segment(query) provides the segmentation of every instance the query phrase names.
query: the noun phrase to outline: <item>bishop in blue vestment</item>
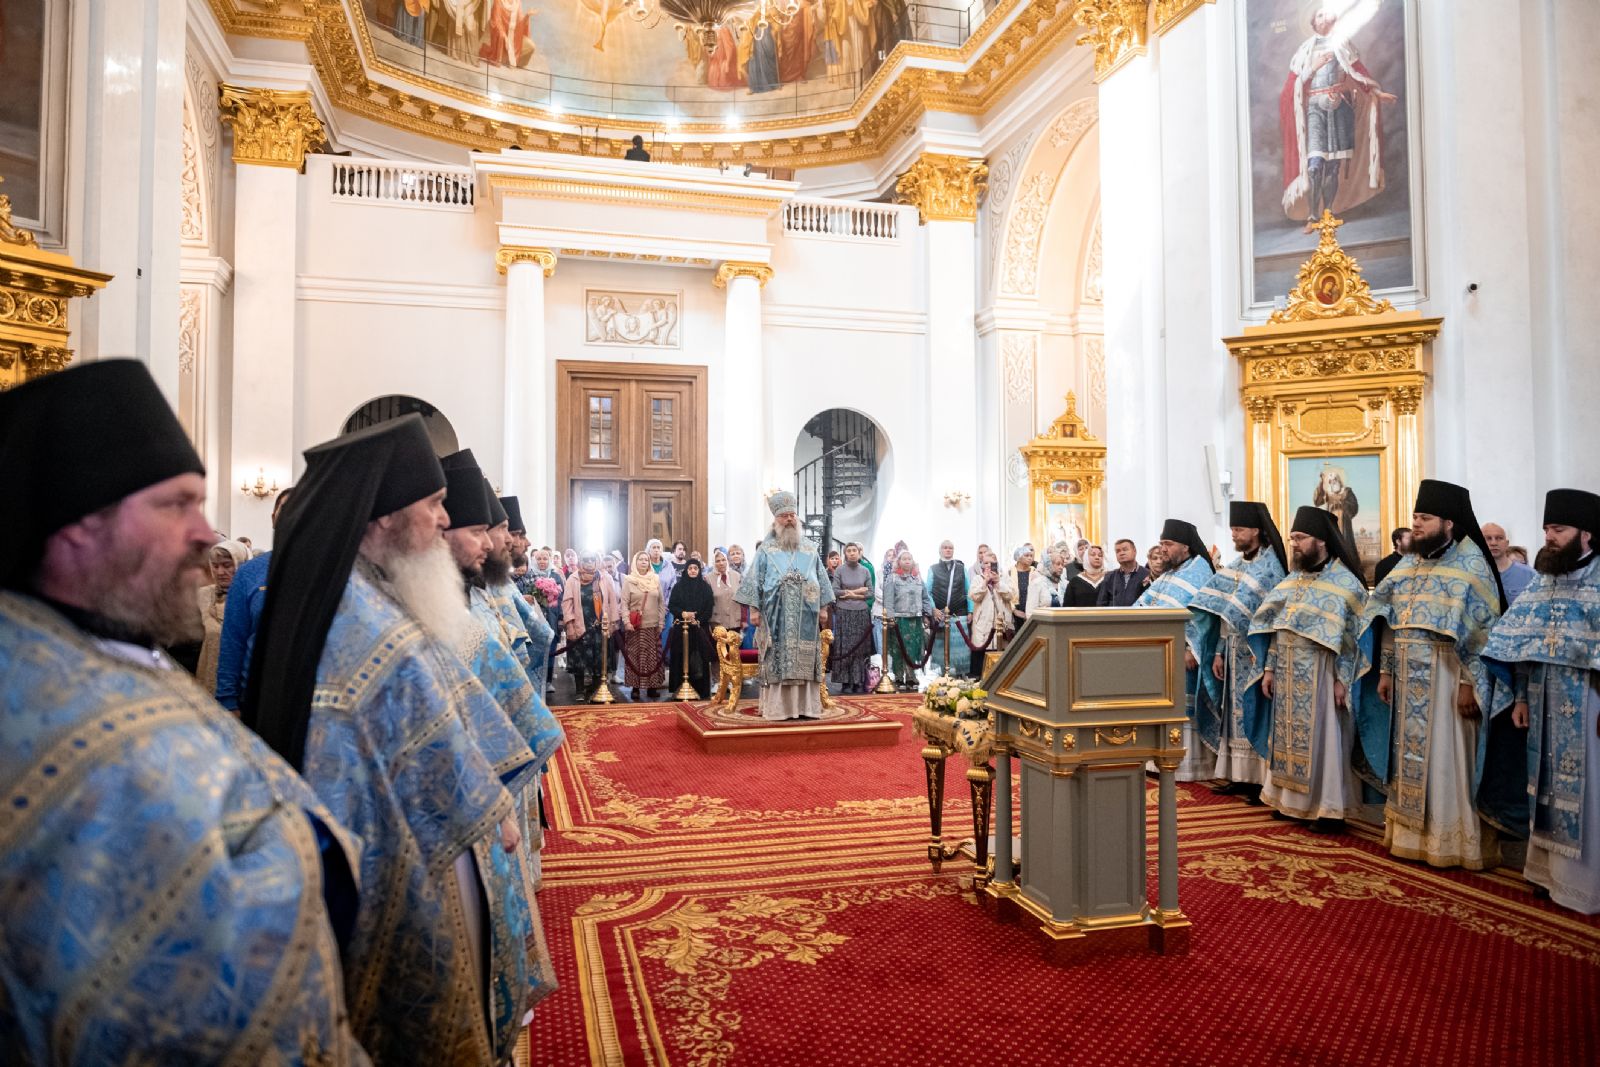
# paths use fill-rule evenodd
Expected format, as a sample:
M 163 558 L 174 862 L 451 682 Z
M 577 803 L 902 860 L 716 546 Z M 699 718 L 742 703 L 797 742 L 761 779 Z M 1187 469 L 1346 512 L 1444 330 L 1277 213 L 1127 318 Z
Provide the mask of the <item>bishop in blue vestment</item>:
M 747 564 L 734 599 L 758 612 L 760 661 L 760 708 L 763 718 L 776 721 L 797 718 L 820 718 L 824 665 L 820 645 L 821 611 L 835 600 L 831 581 L 816 546 L 800 534 L 795 494 L 779 490 L 767 500 L 774 519 L 772 530 L 756 549 Z

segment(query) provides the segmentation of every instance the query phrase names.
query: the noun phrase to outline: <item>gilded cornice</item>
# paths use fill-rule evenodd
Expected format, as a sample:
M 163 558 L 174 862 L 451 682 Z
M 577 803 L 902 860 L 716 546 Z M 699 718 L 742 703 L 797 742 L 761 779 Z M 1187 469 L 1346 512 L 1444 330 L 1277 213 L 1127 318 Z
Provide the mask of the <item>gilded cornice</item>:
M 623 157 L 632 133 L 654 134 L 672 161 L 685 163 L 754 162 L 782 167 L 816 167 L 879 157 L 910 133 L 925 111 L 982 114 L 1073 31 L 1073 0 L 1001 0 L 959 49 L 902 40 L 870 79 L 853 105 L 835 112 L 746 123 L 739 141 L 702 139 L 728 133 L 719 123 L 687 123 L 671 129 L 660 123 L 625 120 L 605 123 L 621 136 L 590 138 L 570 128 L 575 119 L 509 100 L 490 101 L 461 87 L 423 77 L 377 57 L 361 5 L 334 0 L 207 0 L 224 33 L 303 41 L 333 107 L 417 134 L 478 150 L 495 151 L 514 145 L 567 153 Z M 960 69 L 933 69 L 913 61 L 959 64 Z M 816 128 L 843 123 L 847 129 L 813 133 Z M 461 106 L 423 97 L 421 93 L 458 102 Z M 504 118 L 479 113 L 491 108 Z
M 987 184 L 988 168 L 986 161 L 958 156 L 934 154 L 923 154 L 897 181 L 895 190 L 897 203 L 916 205 L 921 223 L 940 220 L 976 222 L 979 201 Z
M 724 261 L 718 267 L 713 278 L 713 285 L 717 288 L 725 288 L 734 277 L 754 277 L 762 289 L 773 276 L 774 272 L 770 265 L 744 261 Z
M 1165 33 L 1202 6 L 1215 3 L 1215 0 L 1154 0 L 1152 11 L 1153 34 L 1160 36 Z
M 305 91 L 287 91 L 223 84 L 220 88 L 220 103 L 223 121 L 232 126 L 234 133 L 233 158 L 235 163 L 294 168 L 302 168 L 306 153 L 327 140 L 324 128 L 314 111 L 311 94 Z
M 497 251 L 495 258 L 496 267 L 499 274 L 506 275 L 511 265 L 518 262 L 529 262 L 538 265 L 542 270 L 545 278 L 553 277 L 558 259 L 556 254 L 549 249 L 502 246 Z
M 1072 12 L 1073 21 L 1089 31 L 1077 39 L 1077 44 L 1090 46 L 1094 49 L 1096 83 L 1101 82 L 1132 57 L 1145 54 L 1150 14 L 1150 0 L 1079 0 Z

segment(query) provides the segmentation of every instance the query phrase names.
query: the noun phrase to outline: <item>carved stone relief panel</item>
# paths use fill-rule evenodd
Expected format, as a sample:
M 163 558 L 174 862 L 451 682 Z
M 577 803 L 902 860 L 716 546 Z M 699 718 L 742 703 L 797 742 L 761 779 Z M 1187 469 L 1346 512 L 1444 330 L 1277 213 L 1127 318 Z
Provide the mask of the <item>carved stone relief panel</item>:
M 681 347 L 680 332 L 682 297 L 681 292 L 651 292 L 589 289 L 585 291 L 586 344 L 617 347 L 677 349 Z

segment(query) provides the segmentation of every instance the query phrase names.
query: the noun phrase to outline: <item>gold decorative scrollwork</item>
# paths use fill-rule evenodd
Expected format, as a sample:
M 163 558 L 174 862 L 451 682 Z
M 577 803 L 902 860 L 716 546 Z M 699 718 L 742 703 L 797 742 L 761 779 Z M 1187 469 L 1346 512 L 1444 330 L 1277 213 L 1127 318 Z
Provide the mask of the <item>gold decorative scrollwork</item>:
M 310 92 L 267 89 L 225 84 L 220 87 L 220 104 L 224 120 L 234 128 L 233 158 L 235 163 L 300 168 L 309 152 L 327 140 L 325 129 L 315 113 Z
M 1135 728 L 1129 728 L 1123 731 L 1108 728 L 1103 731 L 1099 729 L 1095 729 L 1095 739 L 1097 744 L 1106 744 L 1114 746 L 1119 746 L 1127 744 L 1135 740 L 1139 731 Z
M 1095 81 L 1102 81 L 1130 58 L 1144 53 L 1148 35 L 1149 15 L 1149 0 L 1080 0 L 1072 10 L 1072 19 L 1088 31 L 1076 40 L 1078 45 L 1089 45 L 1094 49 Z
M 1252 396 L 1245 399 L 1245 407 L 1253 422 L 1262 423 L 1270 422 L 1273 417 L 1276 408 L 1276 404 L 1273 398 L 1265 396 Z
M 1214 3 L 1216 0 L 1154 0 L 1152 15 L 1153 32 L 1157 35 L 1163 34 L 1178 24 L 1185 18 L 1204 5 Z
M 28 248 L 37 248 L 36 236 L 30 231 L 14 225 L 12 221 L 12 206 L 8 195 L 0 194 L 0 242 Z M 4 181 L 4 177 L 0 177 L 0 182 Z
M 940 220 L 975 221 L 980 200 L 986 187 L 989 169 L 986 161 L 959 156 L 928 153 L 923 155 L 898 179 L 895 189 L 897 203 L 916 205 L 921 223 Z
M 770 265 L 752 262 L 730 260 L 720 263 L 713 277 L 713 285 L 717 288 L 725 288 L 732 279 L 739 277 L 752 277 L 756 279 L 760 287 L 764 288 L 775 272 Z
M 1017 722 L 1020 735 L 1025 738 L 1032 739 L 1042 739 L 1043 727 L 1038 723 L 1031 720 L 1018 718 Z
M 1394 403 L 1397 414 L 1404 415 L 1411 415 L 1416 413 L 1421 405 L 1422 397 L 1422 388 L 1416 384 L 1407 386 L 1398 386 L 1392 390 L 1390 396 Z
M 1083 537 L 1096 541 L 1100 538 L 1103 509 L 1103 493 L 1107 445 L 1093 434 L 1077 411 L 1075 393 L 1067 392 L 1065 411 L 1041 434 L 1018 450 L 1029 470 L 1030 500 L 1030 529 L 1037 545 L 1054 541 L 1048 529 L 1052 510 L 1064 506 Z
M 1075 751 L 1077 744 L 1076 734 L 1072 731 L 1064 731 L 1062 737 L 1062 746 L 1064 751 L 1069 752 Z
M 1182 745 L 1182 735 L 1181 728 L 1175 727 L 1169 729 L 1168 736 L 1168 744 L 1174 746 Z
M 68 256 L 38 248 L 34 235 L 12 224 L 10 199 L 0 194 L 0 390 L 49 372 L 65 368 L 73 357 L 68 344 L 68 306 L 71 299 L 90 295 L 109 282 L 111 276 L 77 268 Z
M 497 272 L 502 275 L 506 275 L 512 263 L 525 262 L 534 263 L 542 269 L 544 277 L 548 278 L 554 275 L 557 262 L 557 255 L 549 249 L 502 246 L 496 252 L 495 261 Z
M 1355 315 L 1373 315 L 1395 310 L 1388 300 L 1375 300 L 1357 262 L 1340 247 L 1334 232 L 1344 222 L 1325 209 L 1317 228 L 1321 231 L 1318 248 L 1311 258 L 1301 266 L 1295 288 L 1290 292 L 1287 307 L 1272 313 L 1268 323 L 1291 323 Z

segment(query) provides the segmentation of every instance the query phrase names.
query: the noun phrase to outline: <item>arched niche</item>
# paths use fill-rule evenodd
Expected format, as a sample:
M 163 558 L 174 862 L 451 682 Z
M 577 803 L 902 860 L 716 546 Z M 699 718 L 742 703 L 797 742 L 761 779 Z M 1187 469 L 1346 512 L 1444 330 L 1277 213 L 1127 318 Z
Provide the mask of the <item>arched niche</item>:
M 794 483 L 802 524 L 824 552 L 854 540 L 870 548 L 886 498 L 885 488 L 893 483 L 892 451 L 887 433 L 872 417 L 851 408 L 831 408 L 809 417 L 796 437 L 793 451 Z
M 436 454 L 442 456 L 458 451 L 460 447 L 456 431 L 444 414 L 426 400 L 402 394 L 390 394 L 372 399 L 354 410 L 343 423 L 341 433 L 346 434 L 413 413 L 421 415 Z

